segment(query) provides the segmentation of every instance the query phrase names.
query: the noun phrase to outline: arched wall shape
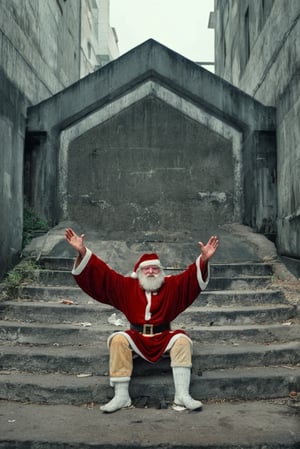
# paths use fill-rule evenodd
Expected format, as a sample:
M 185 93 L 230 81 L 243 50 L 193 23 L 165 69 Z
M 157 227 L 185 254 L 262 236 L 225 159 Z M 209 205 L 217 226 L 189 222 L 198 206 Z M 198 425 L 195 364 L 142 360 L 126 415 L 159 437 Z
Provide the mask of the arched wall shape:
M 243 208 L 243 192 L 241 179 L 242 165 L 241 147 L 242 143 L 242 132 L 214 117 L 198 106 L 156 82 L 149 80 L 139 85 L 133 90 L 111 102 L 61 132 L 59 156 L 59 201 L 62 206 L 63 220 L 74 220 L 82 225 L 96 229 L 105 237 L 122 237 L 127 233 L 146 231 L 163 234 L 170 233 L 192 233 L 202 227 L 204 232 L 226 222 L 240 222 Z
M 118 226 L 129 230 L 138 229 L 145 225 L 162 229 L 179 222 L 181 227 L 191 229 L 200 218 L 214 224 L 230 220 L 240 222 L 259 230 L 264 222 L 274 221 L 276 214 L 276 143 L 275 139 L 276 111 L 263 105 L 232 85 L 155 41 L 150 39 L 119 58 L 41 103 L 28 108 L 26 148 L 26 163 L 30 168 L 25 185 L 31 205 L 38 215 L 56 225 L 60 220 L 80 215 L 72 212 L 71 204 L 82 202 L 84 216 L 94 214 L 93 221 L 97 228 L 117 228 L 117 222 L 112 223 L 112 217 L 132 217 L 126 222 L 122 221 Z M 134 140 L 139 138 L 150 152 L 145 155 L 152 154 L 152 169 L 137 165 L 137 160 L 144 158 L 143 151 L 134 152 Z M 144 196 L 150 185 L 164 202 L 137 203 L 135 195 L 139 188 Z M 121 171 L 115 162 L 131 158 L 136 176 L 124 177 L 125 172 L 129 173 L 129 167 Z M 115 184 L 107 182 L 112 188 L 108 190 L 103 183 L 109 172 L 109 168 L 118 174 Z M 95 178 L 98 172 L 100 181 L 89 188 L 81 183 L 83 179 Z M 71 168 L 73 156 L 82 151 L 82 162 Z M 121 135 L 127 142 L 127 150 L 121 152 L 119 139 Z M 115 198 L 130 206 L 132 210 L 119 208 Z M 101 166 L 99 159 L 100 151 L 106 157 L 113 156 Z M 178 201 L 170 187 L 176 178 Z M 137 190 L 125 190 L 135 178 Z M 219 155 L 209 166 L 207 158 L 215 153 Z M 172 151 L 181 143 L 181 152 L 177 150 L 176 163 Z M 121 126 L 123 122 L 135 132 L 130 134 Z M 91 170 L 81 175 L 88 159 Z M 163 132 L 163 145 L 154 137 Z M 168 206 L 168 213 L 163 213 L 162 204 Z M 72 177 L 79 166 L 78 177 Z M 113 126 L 118 130 L 118 134 L 113 134 Z M 197 184 L 197 169 L 201 176 Z M 95 205 L 86 210 L 87 203 Z M 209 172 L 215 183 L 212 187 Z M 130 113 L 135 117 L 135 123 L 130 118 Z M 94 145 L 93 155 L 88 153 Z M 105 137 L 110 133 L 110 143 Z M 189 154 L 190 165 L 186 162 Z M 149 140 L 144 139 L 148 132 Z M 222 211 L 224 216 L 217 216 Z

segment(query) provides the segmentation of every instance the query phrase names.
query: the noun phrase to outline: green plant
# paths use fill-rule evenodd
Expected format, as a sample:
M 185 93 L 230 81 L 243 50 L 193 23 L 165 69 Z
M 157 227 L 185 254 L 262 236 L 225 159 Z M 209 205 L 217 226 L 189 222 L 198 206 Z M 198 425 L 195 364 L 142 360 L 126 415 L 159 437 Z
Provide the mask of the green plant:
M 16 297 L 22 284 L 31 282 L 35 278 L 36 274 L 36 270 L 38 269 L 38 265 L 31 259 L 26 259 L 9 271 L 4 281 L 4 289 L 8 296 Z
M 25 247 L 35 236 L 46 233 L 49 229 L 47 222 L 40 218 L 29 208 L 24 207 L 23 228 L 23 247 Z
M 22 280 L 22 276 L 21 273 L 15 270 L 13 270 L 9 272 L 4 280 L 4 286 L 6 293 L 10 296 L 16 296 L 16 292 L 17 293 Z

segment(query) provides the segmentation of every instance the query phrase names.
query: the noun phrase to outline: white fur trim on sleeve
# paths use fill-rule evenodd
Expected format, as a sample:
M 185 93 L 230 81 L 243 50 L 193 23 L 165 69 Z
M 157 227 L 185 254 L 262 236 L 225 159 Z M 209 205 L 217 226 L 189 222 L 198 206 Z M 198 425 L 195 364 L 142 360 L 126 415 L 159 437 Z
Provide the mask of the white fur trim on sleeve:
M 197 272 L 197 278 L 201 291 L 205 290 L 209 282 L 210 276 L 210 266 L 208 262 L 207 266 L 207 280 L 205 281 L 203 280 L 201 271 L 200 266 L 200 261 L 201 255 L 197 258 L 196 262 Z
M 84 269 L 89 261 L 92 255 L 92 251 L 87 248 L 86 250 L 86 254 L 85 255 L 77 267 L 75 269 L 75 263 L 72 270 L 72 274 L 74 275 L 78 275 L 81 274 Z

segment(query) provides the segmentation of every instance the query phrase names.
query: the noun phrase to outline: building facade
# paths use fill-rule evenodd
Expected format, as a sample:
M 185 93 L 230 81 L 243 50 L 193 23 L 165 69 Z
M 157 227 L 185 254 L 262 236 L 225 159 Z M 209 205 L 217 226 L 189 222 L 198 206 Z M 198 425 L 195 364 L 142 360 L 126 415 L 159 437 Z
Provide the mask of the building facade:
M 0 208 L 1 212 L 0 229 L 0 279 L 20 254 L 22 245 L 24 198 L 24 171 L 26 174 L 26 165 L 24 161 L 24 151 L 26 131 L 27 107 L 39 103 L 61 91 L 101 65 L 98 60 L 104 51 L 98 39 L 113 39 L 117 35 L 110 30 L 107 11 L 103 18 L 101 14 L 109 9 L 109 0 L 79 0 L 75 1 L 53 0 L 1 0 L 0 5 L 0 136 L 1 140 L 0 153 L 1 157 L 0 172 Z M 114 50 L 107 55 L 106 60 L 118 56 L 116 39 L 111 44 Z M 103 26 L 105 32 L 98 29 Z M 105 42 L 104 49 L 109 47 Z
M 280 254 L 300 259 L 300 97 L 300 1 L 293 0 L 215 0 L 215 6 L 210 22 L 215 29 L 215 73 L 239 88 L 267 106 L 276 107 L 276 132 L 277 164 L 273 179 L 276 183 L 277 197 L 277 212 L 272 225 L 276 234 L 276 243 Z M 264 206 L 266 211 L 269 205 L 267 201 Z
M 81 25 L 80 74 L 80 78 L 94 71 L 119 56 L 118 41 L 116 30 L 110 26 L 110 5 L 109 0 L 82 0 L 81 5 Z

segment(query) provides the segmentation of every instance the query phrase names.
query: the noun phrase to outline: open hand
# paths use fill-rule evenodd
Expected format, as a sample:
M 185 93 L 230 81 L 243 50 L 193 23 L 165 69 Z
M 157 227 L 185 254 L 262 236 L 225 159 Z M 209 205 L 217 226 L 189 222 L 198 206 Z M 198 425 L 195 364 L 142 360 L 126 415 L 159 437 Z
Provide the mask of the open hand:
M 215 253 L 218 247 L 219 243 L 217 236 L 211 236 L 205 246 L 203 242 L 198 242 L 201 252 L 201 257 L 203 262 L 207 262 Z
M 67 228 L 65 232 L 65 237 L 69 244 L 83 256 L 85 255 L 86 251 L 86 249 L 84 243 L 84 234 L 81 234 L 79 237 L 72 228 Z

